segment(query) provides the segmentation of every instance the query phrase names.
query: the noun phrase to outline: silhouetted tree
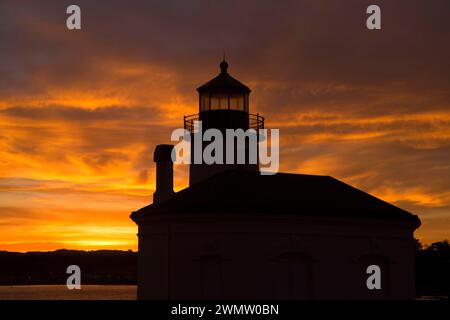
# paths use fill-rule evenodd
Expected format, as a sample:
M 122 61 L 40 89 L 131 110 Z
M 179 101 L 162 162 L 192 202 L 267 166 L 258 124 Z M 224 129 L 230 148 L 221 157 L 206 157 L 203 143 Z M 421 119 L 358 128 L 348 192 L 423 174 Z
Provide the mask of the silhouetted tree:
M 427 247 L 427 250 L 435 251 L 440 252 L 443 254 L 448 253 L 450 252 L 450 244 L 448 240 L 444 240 L 444 241 L 432 243 L 431 245 Z
M 437 242 L 423 248 L 418 240 L 416 243 L 417 252 L 416 261 L 416 287 L 418 296 L 445 296 L 448 298 L 450 294 L 450 245 L 448 239 L 443 241 Z
M 423 246 L 419 239 L 414 238 L 414 243 L 416 250 L 422 250 L 423 248 Z

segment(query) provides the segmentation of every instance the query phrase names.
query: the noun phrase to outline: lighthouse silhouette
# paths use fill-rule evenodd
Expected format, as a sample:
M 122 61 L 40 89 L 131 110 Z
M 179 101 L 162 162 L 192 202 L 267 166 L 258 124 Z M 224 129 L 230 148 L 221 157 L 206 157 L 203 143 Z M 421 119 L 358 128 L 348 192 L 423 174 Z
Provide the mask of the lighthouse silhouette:
M 220 71 L 219 75 L 198 88 L 199 98 L 199 114 L 184 116 L 184 128 L 188 130 L 191 134 L 191 146 L 190 185 L 211 176 L 221 171 L 232 169 L 251 170 L 255 171 L 259 170 L 258 144 L 260 135 L 259 131 L 264 128 L 264 118 L 258 114 L 251 114 L 249 111 L 249 98 L 251 91 L 248 87 L 231 76 L 228 72 L 228 64 L 224 59 L 220 64 Z M 227 163 L 226 158 L 227 152 L 225 142 L 223 145 L 221 164 L 213 163 L 215 164 L 195 163 L 194 159 L 196 144 L 195 134 L 201 134 L 208 129 L 215 129 L 220 131 L 225 138 L 227 129 L 240 129 L 249 133 L 249 137 L 241 149 L 235 140 L 233 144 L 234 150 L 234 157 L 232 163 Z M 238 163 L 237 158 L 239 152 L 244 153 L 245 163 Z M 253 149 L 256 154 L 256 163 L 251 163 L 251 157 L 250 153 Z M 208 143 L 200 141 L 201 145 L 198 149 L 202 151 Z M 198 120 L 201 124 L 201 128 L 195 127 Z M 256 144 L 252 150 L 251 146 L 252 140 Z M 251 139 L 252 133 L 256 139 Z
M 417 216 L 329 176 L 283 173 L 261 176 L 257 163 L 250 163 L 248 155 L 252 148 L 250 140 L 242 146 L 247 155 L 244 163 L 222 164 L 190 163 L 189 188 L 174 193 L 173 180 L 172 145 L 157 145 L 153 157 L 156 164 L 156 186 L 153 203 L 132 213 L 131 218 L 138 226 L 138 299 L 413 299 L 415 294 L 414 281 L 414 232 L 421 224 Z M 199 114 L 184 116 L 184 126 L 191 138 L 191 159 L 195 145 L 195 136 L 211 128 L 224 132 L 228 129 L 251 130 L 256 136 L 264 128 L 265 120 L 261 115 L 249 113 L 251 89 L 228 74 L 228 64 L 225 60 L 220 63 L 220 74 L 197 89 L 199 96 Z M 367 286 L 368 272 L 375 265 L 380 272 L 380 289 Z M 209 142 L 200 142 L 200 150 L 205 149 Z M 224 149 L 224 159 L 228 150 Z

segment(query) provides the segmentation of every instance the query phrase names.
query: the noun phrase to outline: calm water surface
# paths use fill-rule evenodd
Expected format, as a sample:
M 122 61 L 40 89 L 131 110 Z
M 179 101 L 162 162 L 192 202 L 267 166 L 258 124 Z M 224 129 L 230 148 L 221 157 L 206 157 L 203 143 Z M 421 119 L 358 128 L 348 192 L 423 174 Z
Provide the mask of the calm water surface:
M 0 300 L 136 300 L 136 286 L 120 285 L 88 285 L 82 286 L 80 290 L 68 290 L 65 285 L 38 285 L 34 286 L 0 286 Z

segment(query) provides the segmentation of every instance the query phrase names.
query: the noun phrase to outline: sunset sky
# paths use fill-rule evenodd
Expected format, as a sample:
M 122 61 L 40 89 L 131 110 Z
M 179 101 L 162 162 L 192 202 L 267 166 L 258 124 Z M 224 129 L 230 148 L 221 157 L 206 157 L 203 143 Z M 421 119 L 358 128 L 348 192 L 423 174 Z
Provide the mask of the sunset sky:
M 196 113 L 198 100 L 196 88 L 218 74 L 222 53 L 225 49 L 231 74 L 251 88 L 250 110 L 265 115 L 267 128 L 280 128 L 280 169 L 285 172 L 330 175 L 418 215 L 423 222 L 416 235 L 423 243 L 429 243 L 450 238 L 450 0 L 418 1 L 311 0 L 279 1 L 50 1 L 0 0 L 0 250 L 21 251 L 67 249 L 137 249 L 137 226 L 128 218 L 131 212 L 151 203 L 154 186 L 153 150 L 156 144 L 169 143 L 172 130 L 183 126 L 183 115 Z M 66 6 L 77 3 L 82 9 L 82 31 L 69 31 L 66 27 Z M 375 3 L 382 9 L 382 31 L 370 31 L 365 27 L 367 6 Z M 187 186 L 187 167 L 175 166 L 175 184 L 177 191 Z

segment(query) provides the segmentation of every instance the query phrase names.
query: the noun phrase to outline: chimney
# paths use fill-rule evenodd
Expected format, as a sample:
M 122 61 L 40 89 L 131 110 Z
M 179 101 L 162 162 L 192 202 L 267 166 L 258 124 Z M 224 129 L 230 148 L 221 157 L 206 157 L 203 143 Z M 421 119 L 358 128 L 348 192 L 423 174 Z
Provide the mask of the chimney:
M 173 188 L 173 164 L 171 156 L 172 151 L 174 147 L 173 145 L 162 144 L 156 146 L 154 153 L 154 161 L 156 164 L 156 190 L 153 196 L 153 203 L 160 203 L 172 197 L 174 193 Z

